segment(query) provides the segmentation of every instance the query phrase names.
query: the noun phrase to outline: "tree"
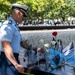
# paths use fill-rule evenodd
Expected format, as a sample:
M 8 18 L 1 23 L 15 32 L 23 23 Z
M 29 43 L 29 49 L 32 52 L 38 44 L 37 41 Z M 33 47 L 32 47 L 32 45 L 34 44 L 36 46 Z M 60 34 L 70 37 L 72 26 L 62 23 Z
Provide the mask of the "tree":
M 29 15 L 27 19 L 39 19 L 37 20 L 42 19 L 46 19 L 44 18 L 48 19 L 63 18 L 64 21 L 66 17 L 71 16 L 75 16 L 75 0 L 0 0 L 0 16 L 3 12 L 4 13 L 3 16 L 7 15 L 6 16 L 5 18 L 10 15 L 11 9 L 10 11 L 11 7 L 12 2 L 13 3 L 17 3 L 24 4 L 29 6 L 29 14 L 27 15 Z
M 0 0 L 0 19 L 6 19 L 9 15 L 10 17 L 11 9 L 10 11 L 11 7 L 11 4 L 16 2 L 17 1 L 19 0 Z

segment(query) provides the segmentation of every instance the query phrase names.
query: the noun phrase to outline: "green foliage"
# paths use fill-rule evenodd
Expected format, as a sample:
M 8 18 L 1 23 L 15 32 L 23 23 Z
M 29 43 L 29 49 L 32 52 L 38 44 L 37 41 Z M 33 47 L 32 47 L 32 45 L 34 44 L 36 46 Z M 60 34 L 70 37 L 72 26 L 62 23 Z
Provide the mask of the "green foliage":
M 4 13 L 0 13 L 0 20 L 4 20 L 5 19 L 5 15 L 7 14 Z
M 1 18 L 5 18 L 4 17 L 6 13 L 8 16 L 8 12 L 10 15 L 11 8 L 11 4 L 14 3 L 24 4 L 29 6 L 29 11 L 28 16 L 29 14 L 28 20 L 30 18 L 31 19 L 35 19 L 33 18 L 37 19 L 41 18 L 42 19 L 47 18 L 51 18 L 51 19 L 55 18 L 59 18 L 64 17 L 65 18 L 69 16 L 74 16 L 75 18 L 75 0 L 0 0 L 0 12 Z

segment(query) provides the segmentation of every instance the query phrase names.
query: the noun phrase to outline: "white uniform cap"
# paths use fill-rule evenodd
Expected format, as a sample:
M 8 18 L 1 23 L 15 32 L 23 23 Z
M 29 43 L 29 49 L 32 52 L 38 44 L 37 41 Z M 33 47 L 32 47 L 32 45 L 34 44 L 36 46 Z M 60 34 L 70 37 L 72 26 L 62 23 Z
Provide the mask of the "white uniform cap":
M 22 11 L 25 15 L 26 17 L 27 15 L 27 13 L 26 13 L 28 9 L 28 6 L 15 3 L 16 4 L 12 4 L 12 8 L 17 8 Z

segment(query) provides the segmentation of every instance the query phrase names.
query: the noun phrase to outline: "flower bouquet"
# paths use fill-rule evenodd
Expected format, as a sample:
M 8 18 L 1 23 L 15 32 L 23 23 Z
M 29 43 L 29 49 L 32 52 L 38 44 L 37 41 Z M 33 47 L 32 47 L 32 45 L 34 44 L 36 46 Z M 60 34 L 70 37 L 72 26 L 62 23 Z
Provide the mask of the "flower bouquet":
M 62 53 L 63 46 L 62 44 L 62 40 L 61 39 L 57 39 L 57 36 L 58 32 L 54 31 L 53 33 L 52 31 L 53 38 L 51 42 L 51 45 L 54 50 L 60 50 Z
M 53 55 L 52 60 L 55 64 L 57 67 L 61 62 L 62 64 L 61 60 L 62 62 L 60 54 L 61 56 L 62 53 L 63 45 L 62 44 L 62 40 L 61 39 L 57 39 L 58 32 L 57 31 L 53 31 L 55 32 L 52 32 L 53 40 L 52 38 L 51 45 L 51 50 L 49 51 L 52 51 L 52 57 Z

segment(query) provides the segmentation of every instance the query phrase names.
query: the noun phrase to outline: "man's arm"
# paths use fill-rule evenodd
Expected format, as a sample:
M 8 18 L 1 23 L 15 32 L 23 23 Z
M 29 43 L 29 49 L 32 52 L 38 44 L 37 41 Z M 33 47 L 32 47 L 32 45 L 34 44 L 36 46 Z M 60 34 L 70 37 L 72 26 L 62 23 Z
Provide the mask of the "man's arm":
M 24 71 L 24 67 L 22 65 L 18 64 L 15 58 L 12 50 L 11 43 L 7 41 L 2 41 L 2 46 L 4 50 L 4 52 L 9 61 L 14 65 L 14 66 L 20 73 Z
M 22 40 L 21 45 L 22 47 L 28 49 L 29 45 L 27 41 L 27 40 L 23 41 Z

